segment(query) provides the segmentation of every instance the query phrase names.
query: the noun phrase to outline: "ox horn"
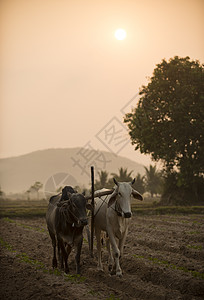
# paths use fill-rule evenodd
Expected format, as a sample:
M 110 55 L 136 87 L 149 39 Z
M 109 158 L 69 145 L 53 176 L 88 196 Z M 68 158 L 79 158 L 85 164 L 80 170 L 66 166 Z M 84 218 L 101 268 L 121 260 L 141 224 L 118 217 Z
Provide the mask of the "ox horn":
M 116 179 L 114 177 L 113 179 L 114 183 L 118 186 L 118 183 Z
M 96 191 L 94 194 L 94 198 L 104 196 L 109 195 L 113 193 L 114 189 L 110 189 L 112 190 L 99 191 L 101 192 Z M 90 196 L 86 196 L 85 199 L 88 200 L 92 198 L 92 195 L 88 195 Z

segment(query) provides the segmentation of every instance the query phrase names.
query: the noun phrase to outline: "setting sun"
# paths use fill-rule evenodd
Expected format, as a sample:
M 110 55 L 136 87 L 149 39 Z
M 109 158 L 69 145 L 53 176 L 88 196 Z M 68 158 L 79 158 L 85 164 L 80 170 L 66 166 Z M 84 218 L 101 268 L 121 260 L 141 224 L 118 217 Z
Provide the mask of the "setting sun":
M 115 32 L 115 38 L 118 40 L 124 40 L 126 38 L 126 34 L 127 35 L 125 30 L 120 28 L 121 29 L 117 29 Z

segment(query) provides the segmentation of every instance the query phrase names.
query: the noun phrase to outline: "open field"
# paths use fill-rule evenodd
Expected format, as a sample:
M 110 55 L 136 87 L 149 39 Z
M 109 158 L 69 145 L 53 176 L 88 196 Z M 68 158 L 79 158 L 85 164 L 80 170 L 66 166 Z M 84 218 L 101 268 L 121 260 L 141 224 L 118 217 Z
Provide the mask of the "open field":
M 15 200 L 0 200 L 0 217 L 23 217 L 27 218 L 34 217 L 43 217 L 46 213 L 48 202 L 45 200 L 34 201 L 36 200 L 29 201 Z M 152 200 L 147 200 L 143 201 L 133 200 L 132 204 L 132 208 L 133 212 L 137 215 L 174 214 L 204 214 L 204 206 L 160 206 Z
M 136 211 L 131 224 L 122 262 L 123 278 L 117 278 L 109 275 L 105 247 L 103 250 L 104 272 L 97 271 L 96 245 L 94 248 L 94 258 L 90 257 L 85 234 L 81 258 L 82 272 L 81 276 L 75 275 L 74 251 L 70 257 L 70 275 L 65 275 L 59 270 L 53 271 L 51 267 L 52 253 L 51 241 L 47 231 L 44 217 L 37 217 L 29 213 L 33 210 L 28 207 L 26 212 L 22 205 L 20 209 L 10 207 L 10 217 L 3 216 L 0 220 L 0 232 L 1 264 L 0 295 L 1 299 L 100 299 L 174 299 L 204 299 L 204 219 L 202 214 L 174 215 L 138 215 Z M 33 204 L 32 207 L 35 212 L 39 210 L 42 215 L 47 204 L 43 208 Z M 16 217 L 20 211 L 24 217 Z
M 48 203 L 46 200 L 34 201 L 11 200 L 0 200 L 0 217 L 26 217 L 30 218 L 31 217 L 41 217 L 45 216 L 46 211 Z

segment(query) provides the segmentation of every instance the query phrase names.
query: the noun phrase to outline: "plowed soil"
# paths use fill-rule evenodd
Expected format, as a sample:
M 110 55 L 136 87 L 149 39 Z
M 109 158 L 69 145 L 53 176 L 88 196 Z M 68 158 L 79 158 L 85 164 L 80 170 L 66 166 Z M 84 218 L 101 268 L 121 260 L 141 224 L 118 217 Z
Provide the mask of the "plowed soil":
M 75 276 L 74 250 L 70 256 L 70 275 L 66 276 L 63 272 L 51 269 L 52 254 L 52 247 L 50 238 L 47 232 L 45 218 L 27 219 L 0 219 L 0 236 L 1 240 L 0 265 L 0 299 L 20 299 L 68 299 L 72 300 L 76 299 L 159 299 L 204 299 L 204 219 L 202 215 L 192 215 L 188 216 L 134 216 L 132 219 L 122 261 L 123 278 L 109 275 L 106 250 L 104 245 L 103 252 L 104 272 L 97 270 L 97 261 L 96 246 L 94 246 L 94 258 L 90 257 L 86 235 L 84 231 L 84 240 L 81 257 L 81 276 Z

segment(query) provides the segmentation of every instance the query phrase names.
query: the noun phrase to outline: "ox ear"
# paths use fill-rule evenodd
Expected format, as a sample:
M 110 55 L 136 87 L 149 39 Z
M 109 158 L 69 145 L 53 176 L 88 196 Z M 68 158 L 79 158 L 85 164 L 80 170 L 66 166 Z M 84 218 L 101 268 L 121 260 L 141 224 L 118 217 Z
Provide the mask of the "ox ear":
M 114 191 L 111 195 L 108 203 L 108 207 L 109 207 L 116 201 L 117 193 L 118 195 L 117 191 Z
M 142 195 L 138 192 L 132 188 L 132 194 L 134 198 L 142 201 L 143 199 Z

